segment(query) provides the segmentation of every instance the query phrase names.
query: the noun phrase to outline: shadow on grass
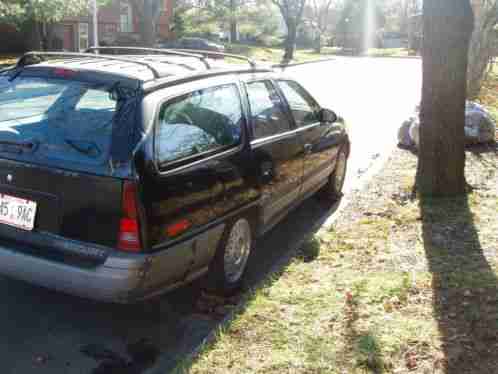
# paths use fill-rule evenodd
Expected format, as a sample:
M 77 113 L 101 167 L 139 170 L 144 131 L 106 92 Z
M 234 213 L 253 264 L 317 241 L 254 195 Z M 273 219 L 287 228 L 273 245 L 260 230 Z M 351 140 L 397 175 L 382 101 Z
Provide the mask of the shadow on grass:
M 313 261 L 320 255 L 321 242 L 314 236 L 305 242 L 299 250 L 296 257 L 306 263 L 309 263 Z
M 430 272 L 433 277 L 433 300 L 435 317 L 438 322 L 444 356 L 442 367 L 445 373 L 495 373 L 497 360 L 496 353 L 498 333 L 497 278 L 483 251 L 474 222 L 474 217 L 469 207 L 467 195 L 452 199 L 424 199 L 420 201 L 423 223 L 423 241 Z

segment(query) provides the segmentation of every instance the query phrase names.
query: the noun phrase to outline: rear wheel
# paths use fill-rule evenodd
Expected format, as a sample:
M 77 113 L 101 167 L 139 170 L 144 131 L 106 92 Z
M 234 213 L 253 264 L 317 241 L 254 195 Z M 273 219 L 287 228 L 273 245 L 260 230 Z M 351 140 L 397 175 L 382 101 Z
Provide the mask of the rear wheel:
M 252 247 L 252 232 L 250 223 L 246 218 L 240 217 L 229 224 L 226 228 L 210 269 L 209 278 L 209 284 L 211 289 L 218 292 L 227 293 L 234 291 L 240 287 L 243 276 L 245 272 Z
M 339 200 L 342 196 L 342 191 L 344 184 L 346 175 L 347 165 L 347 156 L 346 147 L 342 147 L 337 155 L 337 159 L 335 168 L 333 172 L 330 176 L 328 182 L 323 190 L 323 194 L 326 199 L 330 201 L 335 201 Z

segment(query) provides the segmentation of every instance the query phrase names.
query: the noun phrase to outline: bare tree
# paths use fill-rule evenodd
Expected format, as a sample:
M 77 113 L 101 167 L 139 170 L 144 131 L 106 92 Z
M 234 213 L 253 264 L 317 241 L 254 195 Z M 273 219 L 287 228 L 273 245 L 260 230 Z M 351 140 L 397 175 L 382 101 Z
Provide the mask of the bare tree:
M 417 187 L 422 196 L 450 196 L 464 193 L 466 188 L 465 175 L 464 125 L 465 121 L 466 79 L 469 43 L 473 28 L 473 13 L 469 0 L 439 0 L 435 1 L 424 1 L 423 10 L 424 15 L 423 66 L 423 79 L 420 136 L 420 150 L 417 174 Z
M 288 61 L 292 60 L 294 54 L 298 27 L 301 23 L 306 2 L 306 0 L 271 0 L 279 9 L 286 25 L 287 29 L 287 34 L 285 42 L 285 51 L 283 59 L 284 61 Z
M 468 90 L 467 88 L 468 97 L 473 98 L 478 95 L 482 85 L 482 82 L 485 77 L 489 64 L 496 53 L 496 33 L 495 29 L 498 24 L 498 0 L 480 0 L 474 2 L 475 18 L 475 26 L 470 45 L 469 52 L 469 61 L 467 81 L 468 83 Z
M 321 52 L 322 35 L 324 35 L 329 29 L 331 25 L 329 18 L 330 10 L 334 0 L 312 0 L 310 8 L 310 18 L 311 24 L 316 34 L 315 43 L 315 51 L 319 53 Z

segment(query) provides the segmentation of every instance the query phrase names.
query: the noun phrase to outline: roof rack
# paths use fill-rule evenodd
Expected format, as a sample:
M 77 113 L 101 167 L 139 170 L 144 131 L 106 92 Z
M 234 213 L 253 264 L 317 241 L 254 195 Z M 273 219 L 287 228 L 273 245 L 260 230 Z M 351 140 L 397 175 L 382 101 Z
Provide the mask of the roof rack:
M 183 56 L 186 57 L 192 57 L 200 59 L 206 66 L 209 70 L 211 67 L 205 58 L 212 56 L 226 57 L 245 61 L 253 68 L 257 67 L 256 62 L 250 58 L 242 55 L 232 54 L 221 52 L 205 50 L 169 48 L 156 48 L 134 47 L 108 46 L 103 47 L 90 47 L 84 52 L 113 51 L 111 50 L 120 51 L 135 51 L 154 52 L 159 54 Z
M 174 49 L 168 49 L 166 50 L 183 51 L 188 53 L 192 53 L 199 54 L 209 57 L 210 56 L 216 56 L 225 57 L 246 61 L 254 70 L 257 66 L 256 62 L 250 58 L 242 55 L 232 54 L 221 52 L 211 51 L 207 50 L 185 49 L 178 49 L 172 48 Z
M 203 54 L 199 53 L 192 53 L 185 51 L 185 52 L 172 49 L 145 48 L 141 47 L 125 47 L 115 46 L 95 47 L 95 46 L 87 49 L 85 52 L 89 53 L 93 52 L 104 51 L 131 51 L 154 52 L 158 54 L 179 56 L 186 57 L 190 57 L 199 59 L 205 65 L 207 69 L 211 69 L 210 65 Z
M 108 60 L 125 62 L 140 65 L 145 67 L 151 71 L 155 79 L 162 77 L 157 70 L 152 66 L 148 63 L 131 59 L 126 58 L 114 57 L 107 55 L 99 55 L 92 53 L 84 53 L 62 52 L 44 52 L 32 51 L 24 54 L 18 61 L 15 68 L 21 68 L 26 66 L 26 59 L 31 56 L 35 57 L 39 57 L 44 62 L 43 56 L 53 56 L 75 58 L 80 57 L 84 57 L 88 58 Z

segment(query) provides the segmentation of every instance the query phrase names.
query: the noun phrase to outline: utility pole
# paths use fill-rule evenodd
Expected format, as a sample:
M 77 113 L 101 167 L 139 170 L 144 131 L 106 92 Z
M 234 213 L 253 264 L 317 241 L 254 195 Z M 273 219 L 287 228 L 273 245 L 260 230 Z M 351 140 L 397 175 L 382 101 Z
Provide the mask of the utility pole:
M 97 0 L 92 0 L 93 12 L 93 27 L 94 45 L 95 47 L 99 47 L 98 27 L 98 11 Z

